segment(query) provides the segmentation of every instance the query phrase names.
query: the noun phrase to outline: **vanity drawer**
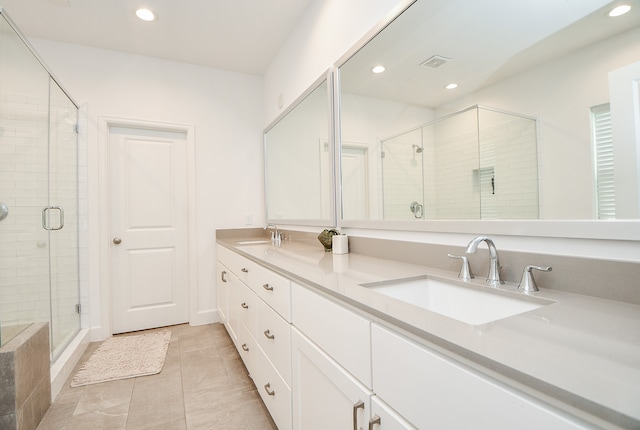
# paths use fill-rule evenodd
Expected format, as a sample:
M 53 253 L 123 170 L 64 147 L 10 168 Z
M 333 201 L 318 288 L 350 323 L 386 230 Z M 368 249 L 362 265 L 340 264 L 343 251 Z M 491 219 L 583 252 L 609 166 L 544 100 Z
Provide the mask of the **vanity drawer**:
M 223 246 L 219 245 L 217 247 L 217 257 L 220 262 L 228 268 L 244 283 L 248 283 L 249 273 L 255 264 L 245 257 Z
M 291 320 L 291 292 L 290 281 L 284 277 L 258 265 L 253 265 L 249 270 L 248 284 L 261 299 L 263 300 L 283 318 L 290 323 Z
M 253 333 L 255 331 L 257 310 L 257 306 L 259 299 L 243 282 L 236 282 L 231 286 L 237 291 L 233 296 L 235 299 L 234 303 L 230 303 L 230 307 L 234 307 L 238 314 L 240 321 L 244 323 L 249 330 Z
M 331 357 L 367 387 L 371 389 L 371 360 L 370 321 L 350 310 L 296 283 L 292 283 L 292 323 Z
M 251 375 L 255 368 L 260 355 L 257 343 L 248 329 L 243 322 L 240 322 L 238 328 L 237 344 L 236 347 L 243 362 L 249 373 Z
M 566 414 L 497 381 L 473 369 L 385 328 L 372 324 L 373 388 L 377 395 L 400 414 L 418 428 L 477 428 L 496 429 L 516 428 L 521 429 L 576 429 L 585 427 Z
M 260 356 L 257 361 L 255 368 L 252 372 L 252 377 L 256 388 L 279 430 L 290 430 L 292 427 L 292 390 L 281 377 L 261 350 L 258 347 L 258 353 Z
M 265 354 L 288 385 L 291 386 L 291 328 L 288 322 L 283 319 L 276 312 L 263 302 L 258 302 L 256 330 L 254 335 L 258 343 Z

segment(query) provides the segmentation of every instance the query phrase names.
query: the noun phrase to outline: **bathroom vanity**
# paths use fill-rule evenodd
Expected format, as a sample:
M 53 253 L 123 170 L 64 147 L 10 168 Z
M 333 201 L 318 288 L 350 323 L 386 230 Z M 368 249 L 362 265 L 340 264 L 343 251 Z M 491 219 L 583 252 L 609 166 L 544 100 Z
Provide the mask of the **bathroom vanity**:
M 218 235 L 217 298 L 219 316 L 231 336 L 266 405 L 280 429 L 311 429 L 518 428 L 523 429 L 640 428 L 640 306 L 544 288 L 537 292 L 525 294 L 509 283 L 494 289 L 484 284 L 484 273 L 469 281 L 460 281 L 454 272 L 354 253 L 342 255 L 326 253 L 317 241 L 285 240 L 279 245 L 260 237 L 233 237 Z

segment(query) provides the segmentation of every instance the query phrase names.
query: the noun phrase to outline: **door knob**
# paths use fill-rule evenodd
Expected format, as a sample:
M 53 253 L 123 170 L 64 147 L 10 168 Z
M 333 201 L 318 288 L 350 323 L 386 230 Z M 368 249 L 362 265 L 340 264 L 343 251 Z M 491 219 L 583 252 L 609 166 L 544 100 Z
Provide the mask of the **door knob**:
M 121 243 L 122 242 L 121 238 L 116 237 L 113 239 L 113 243 L 117 245 Z

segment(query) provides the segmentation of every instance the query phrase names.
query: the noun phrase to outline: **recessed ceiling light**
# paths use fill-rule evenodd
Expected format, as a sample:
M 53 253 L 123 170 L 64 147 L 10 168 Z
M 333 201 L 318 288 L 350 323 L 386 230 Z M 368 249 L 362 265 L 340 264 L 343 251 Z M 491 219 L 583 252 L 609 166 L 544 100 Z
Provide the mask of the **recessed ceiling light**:
M 149 9 L 143 8 L 141 8 L 136 10 L 136 16 L 140 19 L 146 21 L 154 21 L 157 19 L 157 15 L 152 11 Z
M 381 65 L 378 65 L 374 67 L 370 70 L 374 73 L 377 74 L 383 73 L 386 69 L 385 67 Z
M 449 83 L 451 84 L 447 84 L 444 88 L 448 90 L 454 89 L 458 87 L 458 84 L 456 83 Z
M 611 17 L 617 17 L 625 14 L 630 11 L 631 7 L 630 5 L 620 5 L 608 12 L 608 16 Z

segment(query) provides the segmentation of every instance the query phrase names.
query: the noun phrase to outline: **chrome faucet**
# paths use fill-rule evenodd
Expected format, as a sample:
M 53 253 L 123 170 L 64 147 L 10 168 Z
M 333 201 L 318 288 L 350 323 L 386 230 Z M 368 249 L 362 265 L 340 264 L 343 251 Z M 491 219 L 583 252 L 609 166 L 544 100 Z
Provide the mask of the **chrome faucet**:
M 500 266 L 498 253 L 494 243 L 490 238 L 483 236 L 479 236 L 469 242 L 466 251 L 467 254 L 476 253 L 478 245 L 483 241 L 487 243 L 490 255 L 490 264 L 486 282 L 495 288 L 504 282 L 501 277 L 500 270 Z
M 271 232 L 271 239 L 272 243 L 280 244 L 281 240 L 281 235 L 279 232 L 278 228 L 275 224 L 269 223 L 262 229 L 265 230 L 271 228 L 276 230 Z

